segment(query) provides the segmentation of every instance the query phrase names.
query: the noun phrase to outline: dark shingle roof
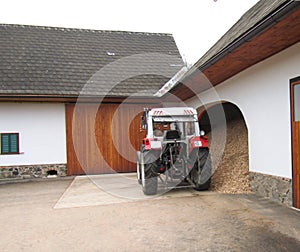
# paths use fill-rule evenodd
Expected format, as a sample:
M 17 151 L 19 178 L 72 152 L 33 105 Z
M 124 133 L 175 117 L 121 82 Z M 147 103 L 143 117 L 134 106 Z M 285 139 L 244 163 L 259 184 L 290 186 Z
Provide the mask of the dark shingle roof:
M 184 65 L 173 37 L 169 34 L 111 31 L 104 31 L 33 26 L 13 25 L 1 24 L 0 29 L 0 94 L 31 95 L 43 95 L 78 96 L 84 89 L 84 94 L 102 96 L 109 94 L 109 96 L 128 96 L 140 93 L 136 96 L 147 96 L 154 93 Z M 112 88 L 118 81 L 120 84 Z

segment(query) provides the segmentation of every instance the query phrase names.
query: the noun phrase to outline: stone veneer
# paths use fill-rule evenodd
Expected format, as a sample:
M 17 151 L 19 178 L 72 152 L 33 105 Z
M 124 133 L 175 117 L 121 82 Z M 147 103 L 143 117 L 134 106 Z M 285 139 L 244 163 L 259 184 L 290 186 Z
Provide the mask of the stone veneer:
M 17 178 L 19 179 L 40 178 L 44 178 L 54 176 L 65 176 L 67 175 L 67 171 L 66 164 L 44 164 L 40 165 L 31 165 L 9 166 L 4 166 L 0 167 L 0 180 L 3 179 Z
M 250 184 L 252 191 L 261 196 L 266 197 L 274 201 L 284 204 L 288 206 L 292 206 L 293 202 L 292 201 L 292 180 L 287 178 L 280 177 L 264 174 L 254 172 L 250 172 L 249 174 Z

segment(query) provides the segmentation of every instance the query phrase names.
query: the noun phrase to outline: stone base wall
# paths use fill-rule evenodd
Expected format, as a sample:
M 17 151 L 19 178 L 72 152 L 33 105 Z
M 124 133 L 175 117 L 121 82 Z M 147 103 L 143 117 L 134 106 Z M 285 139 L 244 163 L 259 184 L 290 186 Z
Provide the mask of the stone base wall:
M 292 206 L 292 181 L 291 179 L 274 176 L 258 173 L 254 172 L 250 172 L 249 174 L 250 184 L 252 191 L 261 196 L 266 197 L 274 201 L 284 204 L 288 206 Z
M 52 177 L 59 176 L 57 177 L 66 176 L 67 174 L 67 169 L 66 164 L 44 164 L 42 165 L 31 165 L 9 166 L 1 166 L 0 169 L 0 179 L 14 179 L 12 178 L 19 179 L 40 178 Z

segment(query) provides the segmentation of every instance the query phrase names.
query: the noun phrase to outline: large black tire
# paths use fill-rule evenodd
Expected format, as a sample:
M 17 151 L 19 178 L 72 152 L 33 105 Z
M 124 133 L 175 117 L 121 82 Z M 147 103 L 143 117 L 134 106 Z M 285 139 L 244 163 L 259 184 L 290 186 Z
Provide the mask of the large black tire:
M 153 195 L 157 194 L 158 180 L 157 176 L 153 173 L 153 171 L 155 168 L 155 164 L 153 163 L 149 163 L 151 164 L 145 164 L 141 167 L 142 181 L 142 185 L 143 191 L 145 195 Z
M 194 165 L 193 170 L 193 174 L 194 178 L 193 178 L 195 185 L 194 189 L 198 191 L 209 190 L 211 183 L 212 167 L 211 160 L 209 152 L 209 150 L 204 148 L 201 148 L 198 153 L 198 156 Z M 199 163 L 200 161 L 200 165 L 199 167 Z
M 141 165 L 143 165 L 143 158 L 140 156 L 144 155 L 140 152 L 138 152 L 137 155 L 137 178 L 138 182 L 141 186 L 142 182 L 141 171 Z

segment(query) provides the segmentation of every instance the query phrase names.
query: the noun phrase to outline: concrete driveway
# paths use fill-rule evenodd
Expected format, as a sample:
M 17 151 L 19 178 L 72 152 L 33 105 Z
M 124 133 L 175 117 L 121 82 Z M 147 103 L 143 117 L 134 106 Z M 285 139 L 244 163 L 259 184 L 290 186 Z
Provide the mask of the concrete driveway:
M 300 251 L 300 212 L 285 207 L 253 195 L 230 195 L 211 192 L 197 192 L 191 189 L 177 189 L 154 198 L 143 196 L 134 174 L 126 174 L 122 177 L 109 175 L 46 180 L 38 182 L 0 184 L 0 203 L 1 233 L 0 237 L 1 251 Z

